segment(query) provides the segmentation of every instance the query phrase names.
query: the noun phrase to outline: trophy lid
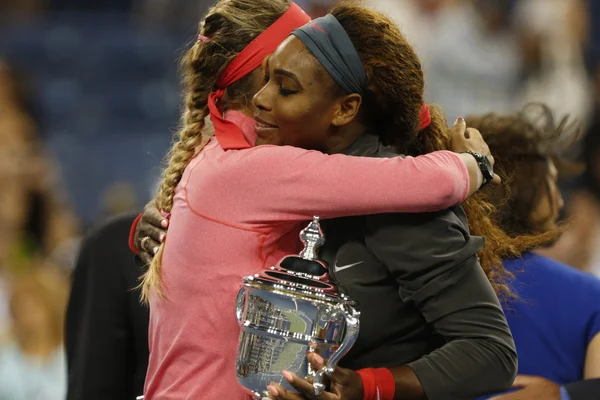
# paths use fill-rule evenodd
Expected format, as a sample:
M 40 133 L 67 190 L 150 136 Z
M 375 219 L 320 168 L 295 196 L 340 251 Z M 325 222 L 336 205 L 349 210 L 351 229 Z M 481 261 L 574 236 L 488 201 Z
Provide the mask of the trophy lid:
M 309 225 L 300 232 L 300 239 L 304 245 L 304 249 L 299 254 L 303 259 L 307 260 L 316 261 L 318 254 L 318 249 L 324 244 L 326 240 L 319 223 L 320 219 L 318 216 L 314 216 Z
M 321 228 L 319 216 L 315 216 L 311 222 L 300 233 L 300 239 L 304 246 L 303 250 L 299 254 L 285 256 L 275 265 L 256 274 L 245 278 L 245 282 L 255 282 L 273 286 L 280 290 L 289 291 L 299 294 L 326 299 L 347 299 L 329 279 L 328 269 L 325 263 L 318 259 L 318 250 L 325 242 L 325 236 Z

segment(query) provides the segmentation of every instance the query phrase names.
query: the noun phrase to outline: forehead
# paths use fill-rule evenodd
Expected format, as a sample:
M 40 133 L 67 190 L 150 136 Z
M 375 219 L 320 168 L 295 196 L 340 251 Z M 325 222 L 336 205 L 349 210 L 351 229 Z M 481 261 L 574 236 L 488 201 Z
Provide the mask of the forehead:
M 309 79 L 320 78 L 320 74 L 322 67 L 306 47 L 301 40 L 296 37 L 291 35 L 283 41 L 269 58 L 269 67 L 272 69 L 282 69 L 294 73 L 300 80 L 305 79 Z

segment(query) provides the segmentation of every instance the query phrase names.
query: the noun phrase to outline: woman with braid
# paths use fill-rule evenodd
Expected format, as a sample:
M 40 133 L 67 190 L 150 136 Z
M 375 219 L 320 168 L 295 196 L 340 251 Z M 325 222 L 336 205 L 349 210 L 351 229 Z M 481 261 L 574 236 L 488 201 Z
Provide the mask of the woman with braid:
M 309 21 L 298 7 L 283 0 L 257 3 L 250 0 L 223 0 L 206 15 L 199 39 L 184 58 L 187 109 L 179 139 L 174 145 L 157 200 L 157 207 L 170 217 L 170 234 L 143 279 L 143 298 L 149 302 L 151 311 L 149 332 L 150 358 L 145 390 L 146 399 L 216 398 L 240 399 L 249 397 L 238 385 L 235 377 L 235 358 L 238 330 L 233 310 L 236 292 L 242 277 L 274 263 L 282 256 L 298 250 L 297 234 L 306 220 L 317 214 L 324 218 L 383 212 L 418 212 L 442 209 L 461 202 L 480 185 L 484 178 L 473 155 L 443 151 L 419 157 L 376 159 L 338 155 L 329 156 L 319 152 L 338 153 L 366 133 L 356 118 L 363 98 L 357 94 L 328 96 L 329 104 L 317 115 L 307 120 L 314 129 L 303 132 L 290 131 L 285 143 L 295 146 L 252 146 L 256 140 L 252 108 L 244 106 L 244 97 L 261 85 L 260 62 L 294 29 Z M 406 118 L 395 128 L 415 130 L 421 125 L 425 134 L 430 121 L 428 109 L 420 99 L 419 108 L 406 110 Z M 463 142 L 463 148 L 489 153 L 477 130 L 470 132 L 471 139 L 463 138 L 464 121 L 457 128 L 456 140 Z M 203 141 L 204 119 L 210 113 L 216 137 Z M 255 131 L 272 128 L 258 123 Z M 284 95 L 287 89 L 282 83 L 280 90 Z

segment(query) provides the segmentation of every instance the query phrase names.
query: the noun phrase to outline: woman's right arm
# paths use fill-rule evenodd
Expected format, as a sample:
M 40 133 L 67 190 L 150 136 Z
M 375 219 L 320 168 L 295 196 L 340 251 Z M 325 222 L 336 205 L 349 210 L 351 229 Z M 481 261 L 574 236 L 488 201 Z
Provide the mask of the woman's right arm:
M 397 196 L 380 206 L 384 211 L 390 209 L 404 211 L 414 210 L 423 211 L 442 209 L 462 201 L 464 197 L 465 165 L 468 172 L 469 196 L 480 187 L 483 177 L 474 158 L 468 154 L 454 154 L 447 152 L 438 152 L 425 156 L 406 159 L 375 159 L 341 156 L 328 156 L 321 153 L 286 147 L 264 147 L 247 158 L 248 153 L 238 154 L 239 160 L 229 167 L 226 178 L 234 185 L 209 185 L 211 191 L 225 187 L 224 196 L 231 196 L 231 186 L 236 188 L 234 195 L 244 190 L 245 209 L 252 208 L 251 218 L 262 218 L 261 221 L 271 221 L 275 217 L 304 220 L 319 212 L 320 216 L 359 214 L 369 211 L 369 201 L 378 202 L 381 192 L 386 193 L 386 184 L 378 181 L 379 176 L 369 166 L 382 166 L 390 172 L 383 172 L 382 179 L 387 179 L 397 192 Z M 160 243 L 165 237 L 169 219 L 163 218 L 152 200 L 132 226 L 130 237 L 130 249 L 148 264 Z M 465 129 L 464 120 L 459 120 L 451 131 L 452 147 L 455 152 L 470 150 L 489 155 L 489 149 L 477 130 Z M 364 190 L 358 190 L 353 184 L 357 175 L 365 185 L 372 185 L 369 196 L 365 200 Z M 265 154 L 271 158 L 272 165 L 261 157 Z M 337 159 L 350 166 L 336 165 Z M 332 193 L 332 200 L 323 194 Z M 246 164 L 258 164 L 255 169 Z M 234 197 L 232 201 L 239 201 L 240 197 Z M 268 199 L 259 199 L 266 194 Z M 274 164 L 284 164 L 274 168 Z M 263 190 L 261 185 L 269 186 Z M 337 191 L 338 185 L 342 192 Z
M 323 218 L 392 212 L 421 212 L 441 210 L 460 203 L 465 200 L 469 192 L 469 181 L 467 168 L 459 156 L 449 151 L 441 151 L 418 157 L 375 158 L 325 154 L 291 147 L 262 146 L 248 151 L 252 154 L 244 155 L 245 162 L 236 163 L 223 172 L 236 177 L 236 184 L 252 211 L 251 218 L 260 221 L 306 220 L 317 214 Z
M 201 186 L 214 192 L 213 204 L 203 204 L 203 209 L 217 209 L 221 217 L 254 224 L 311 219 L 314 214 L 324 218 L 391 212 L 424 212 L 441 210 L 460 203 L 477 187 L 478 175 L 470 171 L 480 172 L 474 157 L 468 154 L 458 154 L 448 151 L 440 151 L 416 157 L 377 158 L 348 156 L 339 154 L 330 155 L 288 146 L 259 146 L 249 149 L 229 152 L 209 179 Z M 476 143 L 472 148 L 488 154 L 487 146 L 478 131 L 470 131 L 470 138 L 464 140 Z M 244 200 L 243 215 L 238 214 L 241 210 L 236 207 L 223 207 L 223 203 L 239 204 L 240 199 Z M 463 122 L 456 125 L 454 130 L 463 135 L 466 129 Z

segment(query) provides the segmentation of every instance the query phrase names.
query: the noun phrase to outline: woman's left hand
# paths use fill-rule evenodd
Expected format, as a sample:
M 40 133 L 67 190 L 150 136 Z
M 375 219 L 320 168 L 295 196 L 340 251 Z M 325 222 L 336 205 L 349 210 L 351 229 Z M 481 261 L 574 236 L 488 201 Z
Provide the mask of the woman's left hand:
M 283 376 L 298 393 L 291 392 L 287 390 L 280 385 L 273 383 L 267 387 L 270 399 L 279 400 L 302 400 L 306 399 L 315 400 L 362 400 L 363 394 L 362 382 L 360 376 L 355 372 L 349 369 L 336 367 L 333 373 L 329 376 L 330 390 L 324 392 L 319 396 L 314 396 L 314 388 L 312 384 L 306 380 L 301 378 L 294 374 L 287 371 L 283 371 Z M 324 360 L 318 354 L 310 353 L 306 356 L 311 365 L 315 370 L 319 370 L 325 366 Z

